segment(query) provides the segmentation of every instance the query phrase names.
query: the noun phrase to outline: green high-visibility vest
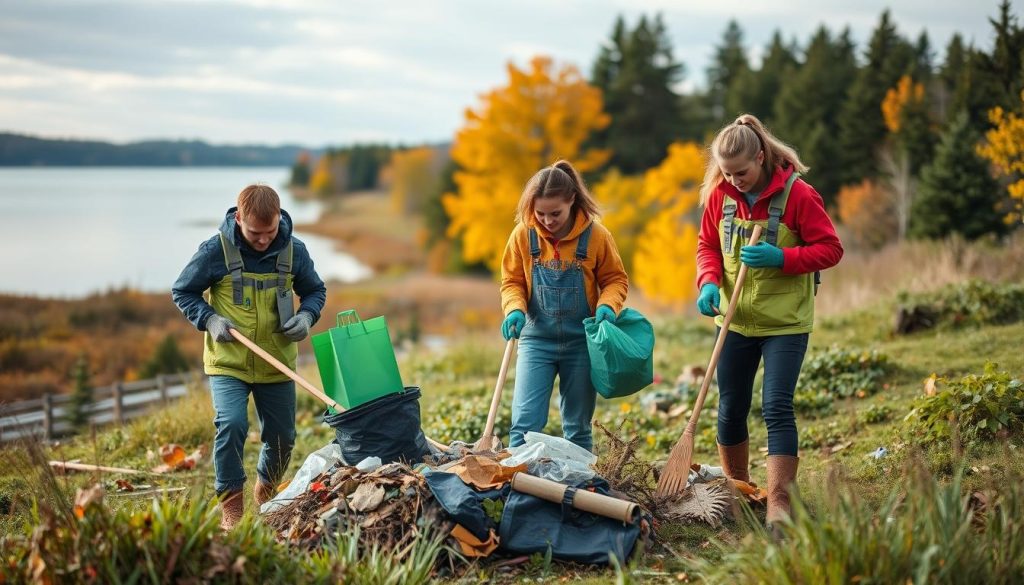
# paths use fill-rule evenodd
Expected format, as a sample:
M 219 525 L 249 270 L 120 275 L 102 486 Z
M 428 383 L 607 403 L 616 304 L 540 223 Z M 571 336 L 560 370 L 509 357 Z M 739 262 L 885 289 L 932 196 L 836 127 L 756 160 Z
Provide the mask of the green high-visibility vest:
M 293 246 L 291 241 L 278 255 L 275 273 L 259 274 L 245 271 L 240 252 L 222 233 L 221 238 L 228 274 L 210 287 L 210 304 L 217 313 L 233 322 L 239 331 L 290 368 L 294 370 L 297 354 L 297 344 L 280 333 L 281 325 L 294 315 L 294 299 L 292 291 L 292 277 Z M 237 342 L 215 342 L 208 331 L 205 336 L 204 368 L 207 375 L 229 375 L 249 383 L 268 383 L 288 381 L 288 377 Z
M 753 337 L 805 333 L 812 332 L 814 315 L 815 273 L 787 275 L 780 268 L 749 268 L 729 330 Z M 783 191 L 772 196 L 768 219 L 756 221 L 736 218 L 736 201 L 726 196 L 723 200 L 723 217 L 719 225 L 724 271 L 722 287 L 723 299 L 732 298 L 740 265 L 740 248 L 746 244 L 754 225 L 761 225 L 763 230 L 762 240 L 782 248 L 799 246 L 805 243 L 781 220 L 793 185 L 800 174 L 794 171 L 787 181 Z M 720 327 L 725 317 L 717 316 L 716 323 Z

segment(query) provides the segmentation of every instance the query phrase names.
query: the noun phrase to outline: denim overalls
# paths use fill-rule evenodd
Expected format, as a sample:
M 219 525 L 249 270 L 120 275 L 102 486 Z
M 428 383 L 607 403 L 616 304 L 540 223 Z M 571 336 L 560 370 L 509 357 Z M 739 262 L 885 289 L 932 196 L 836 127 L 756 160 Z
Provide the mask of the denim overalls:
M 588 450 L 592 450 L 591 422 L 595 408 L 596 392 L 590 379 L 590 362 L 582 320 L 593 314 L 587 300 L 582 263 L 586 256 L 592 224 L 580 234 L 573 261 L 553 260 L 541 263 L 538 235 L 535 227 L 529 230 L 530 252 L 532 259 L 532 288 L 525 325 L 520 335 L 510 435 L 510 446 L 523 445 L 525 432 L 542 431 L 547 422 L 550 400 L 556 374 L 559 378 L 560 410 L 565 438 Z

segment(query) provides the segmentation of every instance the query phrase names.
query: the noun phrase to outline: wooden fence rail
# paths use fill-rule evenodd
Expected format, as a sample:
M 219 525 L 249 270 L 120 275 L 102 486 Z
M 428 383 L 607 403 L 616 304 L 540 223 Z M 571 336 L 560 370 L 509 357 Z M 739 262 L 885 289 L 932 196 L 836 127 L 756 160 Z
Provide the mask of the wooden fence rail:
M 111 423 L 120 424 L 144 414 L 156 404 L 167 405 L 171 399 L 185 396 L 189 382 L 198 383 L 206 380 L 202 373 L 184 373 L 168 375 L 160 375 L 152 379 L 116 383 L 112 385 L 93 389 L 92 401 L 85 409 L 91 424 L 99 425 Z M 0 443 L 23 438 L 33 438 L 47 441 L 74 434 L 76 430 L 70 421 L 72 396 L 68 394 L 45 394 L 40 398 L 9 403 L 0 405 Z

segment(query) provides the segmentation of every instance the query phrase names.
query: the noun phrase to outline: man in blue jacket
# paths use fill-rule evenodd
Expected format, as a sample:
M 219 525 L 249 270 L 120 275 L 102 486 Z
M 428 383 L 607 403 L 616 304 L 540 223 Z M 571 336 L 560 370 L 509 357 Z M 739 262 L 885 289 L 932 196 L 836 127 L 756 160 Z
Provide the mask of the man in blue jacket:
M 243 490 L 246 479 L 242 455 L 248 432 L 248 396 L 252 394 L 261 430 L 262 447 L 258 462 L 254 497 L 258 506 L 271 498 L 283 472 L 287 469 L 295 439 L 295 383 L 235 340 L 229 330 L 234 328 L 294 370 L 298 343 L 307 337 L 311 326 L 318 320 L 326 299 L 326 290 L 303 243 L 293 236 L 291 217 L 281 209 L 279 195 L 266 185 L 249 185 L 238 195 L 237 206 L 228 210 L 218 234 L 203 243 L 173 285 L 172 298 L 184 315 L 201 331 L 205 331 L 204 366 L 210 380 L 216 431 L 213 452 L 216 491 L 221 500 L 223 529 L 231 530 L 243 514 Z M 300 299 L 298 311 L 294 309 L 293 289 Z M 209 303 L 203 297 L 209 289 Z

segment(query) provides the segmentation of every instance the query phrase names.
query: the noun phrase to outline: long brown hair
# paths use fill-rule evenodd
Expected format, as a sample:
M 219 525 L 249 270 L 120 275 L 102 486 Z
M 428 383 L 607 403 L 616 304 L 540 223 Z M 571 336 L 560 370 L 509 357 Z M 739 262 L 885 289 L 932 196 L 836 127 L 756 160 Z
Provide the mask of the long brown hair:
M 573 200 L 572 214 L 581 211 L 591 218 L 597 218 L 600 214 L 599 207 L 596 201 L 587 188 L 579 173 L 568 160 L 559 160 L 549 167 L 540 170 L 526 183 L 517 207 L 516 222 L 528 224 L 534 213 L 535 199 L 560 197 L 565 201 Z
M 776 166 L 792 165 L 796 171 L 803 173 L 809 169 L 800 159 L 794 148 L 780 140 L 767 130 L 759 119 L 751 114 L 742 114 L 734 121 L 720 130 L 708 148 L 705 176 L 700 191 L 700 205 L 705 205 L 711 193 L 717 186 L 723 177 L 720 165 L 721 160 L 742 156 L 753 160 L 760 150 L 764 152 L 763 170 L 770 175 Z

